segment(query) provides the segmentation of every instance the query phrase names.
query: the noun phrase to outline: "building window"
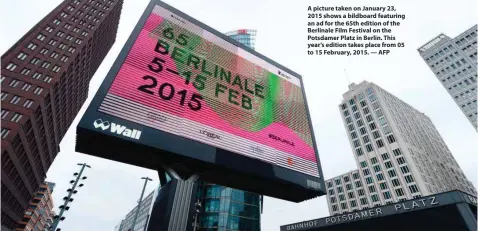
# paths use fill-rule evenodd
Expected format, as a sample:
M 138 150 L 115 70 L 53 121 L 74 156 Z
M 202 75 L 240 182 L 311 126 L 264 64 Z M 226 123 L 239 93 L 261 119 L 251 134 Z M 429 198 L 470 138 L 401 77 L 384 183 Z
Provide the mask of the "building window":
M 62 37 L 66 34 L 64 32 L 60 31 L 59 31 L 55 34 L 59 37 Z
M 75 52 L 75 48 L 74 47 L 70 47 L 68 50 L 68 52 L 73 53 Z
M 66 48 L 66 44 L 61 43 L 58 47 L 59 49 L 63 49 Z
M 48 25 L 45 29 L 45 31 L 51 33 L 53 30 L 54 29 L 49 26 Z
M 370 141 L 369 137 L 367 136 L 369 135 L 366 135 L 362 137 L 364 143 L 369 143 Z
M 375 122 L 374 124 L 373 122 L 369 124 L 370 130 L 375 130 L 376 128 Z
M 343 210 L 347 209 L 347 204 L 345 203 L 341 203 L 341 207 Z
M 387 139 L 390 144 L 394 143 L 396 141 L 393 135 L 389 135 L 388 137 L 387 135 Z
M 391 198 L 391 193 L 388 191 L 387 191 L 383 193 L 383 195 L 385 199 L 386 200 Z
M 348 195 L 349 199 L 354 198 L 354 193 L 352 192 L 348 192 Z
M 365 161 L 361 161 L 363 162 L 360 162 L 361 167 L 363 168 L 367 167 L 367 162 Z
M 87 36 L 88 34 L 88 32 L 86 31 L 84 31 L 80 34 L 83 36 Z
M 362 185 L 360 181 L 356 181 L 355 184 L 357 188 L 362 186 Z
M 16 69 L 17 65 L 13 63 L 9 63 L 6 68 L 6 69 L 10 71 L 14 71 Z
M 360 189 L 356 192 L 358 192 L 359 196 L 364 196 L 365 195 L 365 191 L 362 189 Z
M 17 122 L 19 122 L 23 115 L 19 113 L 16 113 L 12 116 L 11 121 L 13 122 L 19 123 Z
M 43 41 L 46 37 L 46 36 L 40 33 L 39 33 L 36 38 L 41 41 Z
M 67 13 L 63 12 L 59 15 L 62 17 L 65 18 L 69 15 Z
M 41 67 L 45 68 L 45 69 L 49 67 L 51 64 L 50 62 L 46 62 L 46 61 L 42 63 Z
M 47 54 L 49 50 L 45 48 L 41 48 L 43 49 L 38 53 L 45 55 Z
M 353 172 L 353 178 L 355 179 L 359 179 L 359 175 L 356 171 L 354 174 Z
M 17 56 L 17 58 L 21 60 L 25 60 L 25 59 L 28 55 L 26 53 L 20 52 Z
M 41 78 L 42 74 L 38 72 L 35 72 L 32 77 L 33 79 L 37 79 Z
M 30 63 L 34 65 L 37 65 L 39 63 L 40 59 L 35 57 L 34 58 L 30 60 Z
M 379 165 L 375 165 L 374 167 L 373 165 L 373 168 L 376 173 L 380 171 L 381 169 Z
M 376 176 L 378 181 L 380 181 L 384 180 L 384 177 L 382 173 L 378 173 Z
M 341 180 L 339 179 L 335 179 L 335 184 L 337 185 L 341 185 Z
M 13 78 L 9 84 L 10 87 L 16 87 L 19 83 L 19 81 L 15 79 L 14 80 Z
M 394 167 L 393 166 L 392 162 L 390 161 L 388 161 L 384 163 L 387 169 Z
M 400 167 L 402 173 L 405 174 L 411 171 L 409 170 L 408 166 L 405 165 L 405 166 Z
M 398 147 L 397 149 L 394 149 L 393 152 L 395 156 L 397 156 L 401 155 L 401 151 Z
M 395 187 L 400 186 L 400 181 L 397 179 L 392 179 L 394 180 L 390 180 L 392 181 L 392 185 Z
M 405 176 L 405 179 L 407 183 L 413 183 L 414 181 L 413 176 L 412 175 L 409 175 Z
M 27 83 L 24 83 L 24 84 L 21 89 L 24 91 L 28 91 L 30 89 L 32 85 Z
M 56 65 L 55 65 L 52 70 L 54 72 L 58 73 L 60 69 L 60 66 Z
M 419 192 L 418 187 L 414 184 L 415 185 L 411 185 L 410 184 L 409 189 L 412 194 L 415 193 Z
M 27 100 L 29 99 L 25 100 L 24 105 L 23 103 L 23 107 L 28 108 L 30 108 L 33 103 L 33 101 L 31 100 Z
M 22 75 L 28 75 L 29 74 L 31 70 L 26 68 L 22 69 L 23 70 L 19 73 Z
M 1 94 L 1 100 L 4 101 L 6 99 L 9 94 L 5 92 L 2 91 Z
M 10 112 L 8 110 L 2 109 L 1 110 L 1 119 L 5 119 L 8 115 Z
M 371 195 L 371 198 L 373 202 L 375 202 L 379 201 L 379 198 L 377 194 L 373 194 L 375 195 Z
M 371 144 L 367 144 L 366 147 L 367 152 L 372 152 L 373 150 L 373 148 Z
M 56 25 L 59 25 L 61 22 L 61 20 L 57 19 L 56 19 L 52 22 Z
M 398 159 L 397 157 L 397 161 L 399 165 L 404 164 L 405 164 L 405 159 L 403 157 L 399 157 Z
M 396 170 L 392 169 L 388 171 L 388 173 L 391 179 L 392 178 L 394 177 L 397 176 L 395 171 Z
M 1 138 L 4 139 L 7 137 L 10 132 L 10 129 L 5 128 L 1 128 Z
M 357 148 L 356 151 L 357 156 L 362 156 L 363 154 L 363 152 L 361 148 Z
M 65 63 L 67 62 L 68 58 L 68 56 L 64 56 L 59 60 Z
M 367 184 L 372 184 L 373 183 L 373 179 L 371 177 L 367 177 L 366 180 Z
M 367 205 L 368 203 L 367 198 L 362 198 L 360 199 L 361 205 Z
M 376 192 L 375 186 L 373 185 L 372 185 L 368 187 L 370 193 L 372 193 Z
M 381 154 L 382 159 L 384 160 L 388 160 L 389 158 L 389 154 L 388 153 L 385 153 Z
M 370 174 L 370 170 L 367 168 L 362 170 L 364 171 L 363 172 L 364 176 L 366 176 Z
M 381 185 L 380 186 L 381 190 L 389 189 L 388 188 L 388 187 L 386 183 L 384 182 L 379 184 Z
M 67 35 L 69 36 L 66 36 L 66 40 L 72 41 L 71 40 L 74 38 L 70 35 Z
M 342 193 L 340 196 L 339 194 L 339 200 L 341 201 L 345 201 L 345 197 Z
M 37 45 L 33 43 L 29 43 L 27 47 L 28 49 L 32 50 L 36 49 Z
M 52 52 L 50 55 L 51 58 L 56 59 L 57 58 L 59 54 L 55 52 Z
M 374 139 L 376 139 L 380 138 L 380 134 L 379 131 L 375 131 L 371 134 L 373 134 Z
M 18 97 L 20 96 L 14 95 L 10 101 L 11 104 L 17 104 L 20 100 L 22 98 Z
M 58 42 L 56 40 L 52 39 L 48 42 L 48 44 L 53 46 Z
M 40 95 L 43 90 L 43 88 L 39 87 L 38 87 L 34 90 L 34 94 L 39 95 Z
M 51 82 L 52 78 L 53 77 L 47 76 L 46 76 L 43 81 L 49 83 Z

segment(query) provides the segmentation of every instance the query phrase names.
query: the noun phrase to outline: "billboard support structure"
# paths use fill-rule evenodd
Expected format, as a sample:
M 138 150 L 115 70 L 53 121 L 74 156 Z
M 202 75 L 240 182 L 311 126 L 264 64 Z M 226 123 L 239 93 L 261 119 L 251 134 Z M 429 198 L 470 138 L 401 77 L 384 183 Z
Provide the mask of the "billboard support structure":
M 172 168 L 164 166 L 158 169 L 158 173 L 164 180 L 166 174 L 171 177 L 171 180 L 167 182 L 161 182 L 162 187 L 154 203 L 148 226 L 147 231 L 165 230 L 170 231 L 194 231 L 194 214 L 196 202 L 196 195 L 195 193 L 197 189 L 199 176 L 196 174 L 192 174 L 186 179 L 181 178 L 177 171 Z

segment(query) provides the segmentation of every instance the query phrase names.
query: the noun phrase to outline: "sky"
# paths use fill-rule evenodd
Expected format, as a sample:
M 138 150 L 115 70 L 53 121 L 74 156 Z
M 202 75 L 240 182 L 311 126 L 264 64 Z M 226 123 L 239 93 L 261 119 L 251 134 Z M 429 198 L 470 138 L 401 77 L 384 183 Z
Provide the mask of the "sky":
M 351 82 L 359 83 L 364 80 L 375 83 L 430 117 L 467 177 L 477 186 L 477 159 L 476 132 L 449 95 L 418 54 L 417 49 L 442 32 L 453 38 L 477 22 L 477 2 L 473 0 L 433 1 L 334 0 L 310 1 L 249 0 L 233 1 L 211 0 L 168 0 L 167 3 L 219 31 L 223 32 L 243 28 L 258 30 L 256 45 L 257 51 L 302 75 L 325 180 L 357 168 L 339 112 L 338 106 L 341 102 L 343 93 L 347 92 L 348 80 L 344 73 L 344 68 Z M 137 22 L 149 0 L 125 0 L 121 15 L 116 41 L 91 81 L 88 99 L 60 144 L 61 150 L 47 173 L 47 181 L 55 182 L 54 201 L 56 206 L 60 205 L 75 171 L 79 170 L 77 163 L 87 163 L 93 167 L 85 171 L 85 186 L 81 188 L 60 226 L 63 230 L 76 231 L 111 231 L 135 205 L 140 195 L 143 184 L 141 177 L 149 177 L 154 180 L 145 187 L 147 193 L 156 188 L 159 182 L 155 171 L 74 152 L 76 125 Z M 407 15 L 401 27 L 394 29 L 395 36 L 406 44 L 404 48 L 395 50 L 388 56 L 347 57 L 329 56 L 307 56 L 307 8 L 309 6 L 394 6 L 398 12 Z M 58 0 L 39 1 L 35 0 L 0 1 L 0 14 L 3 20 L 0 24 L 0 53 L 4 53 L 35 24 L 62 1 Z M 294 203 L 266 197 L 261 223 L 262 231 L 278 230 L 282 225 L 329 215 L 325 196 L 300 203 Z

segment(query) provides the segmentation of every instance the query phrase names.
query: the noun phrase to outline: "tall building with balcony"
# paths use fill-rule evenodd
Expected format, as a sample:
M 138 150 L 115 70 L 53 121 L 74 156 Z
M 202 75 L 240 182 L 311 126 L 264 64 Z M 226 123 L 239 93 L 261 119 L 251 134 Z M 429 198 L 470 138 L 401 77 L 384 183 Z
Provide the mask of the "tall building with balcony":
M 473 185 L 466 177 L 429 117 L 414 108 L 375 84 L 364 81 L 359 84 L 352 83 L 349 87 L 349 91 L 343 94 L 343 100 L 339 108 L 358 169 L 330 179 L 326 181 L 329 210 L 332 215 L 383 205 L 443 192 L 457 190 L 476 196 L 476 191 Z
M 30 202 L 28 207 L 22 219 L 18 228 L 16 228 L 16 231 L 45 230 L 49 230 L 52 224 L 53 220 L 53 209 L 54 205 L 53 204 L 52 193 L 56 184 L 50 182 L 46 182 L 40 186 L 40 188 Z
M 35 25 L 7 51 L 1 57 L 1 167 L 2 171 L 1 184 L 2 191 L 1 204 L 1 212 L 2 228 L 14 229 L 22 219 L 31 199 L 43 182 L 50 166 L 59 151 L 59 144 L 87 97 L 89 82 L 115 41 L 123 0 L 65 0 Z
M 472 125 L 478 130 L 477 98 L 477 39 L 478 27 L 475 25 L 453 39 L 444 34 L 439 35 L 418 49 L 420 55 L 424 60 L 464 114 Z
M 256 231 L 260 231 L 260 216 L 262 208 L 262 196 L 258 194 L 231 188 L 206 182 L 200 182 L 198 189 L 197 195 L 202 204 L 202 207 L 198 217 L 197 230 L 202 230 L 206 231 L 213 230 L 224 230 L 237 231 L 241 230 Z M 240 29 L 225 33 L 226 35 L 243 44 L 255 50 L 255 44 L 256 30 Z

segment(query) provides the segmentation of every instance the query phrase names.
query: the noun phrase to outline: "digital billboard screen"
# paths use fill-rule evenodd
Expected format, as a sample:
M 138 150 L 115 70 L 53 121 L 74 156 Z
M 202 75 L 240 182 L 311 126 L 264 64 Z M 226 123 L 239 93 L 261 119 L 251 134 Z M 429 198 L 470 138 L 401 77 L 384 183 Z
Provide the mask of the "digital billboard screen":
M 241 155 L 250 159 L 290 170 L 308 176 L 304 186 L 310 190 L 320 191 L 321 177 L 319 171 L 319 163 L 301 79 L 299 75 L 226 37 L 161 2 L 157 2 L 149 6 L 124 49 L 80 123 L 80 127 L 91 129 L 111 135 L 124 140 L 140 143 L 170 151 L 161 136 L 174 136 L 184 138 L 174 144 L 183 146 L 192 141 L 201 143 L 220 150 L 225 150 L 230 155 Z M 198 160 L 211 162 L 205 153 L 200 152 L 186 155 Z M 172 150 L 176 154 L 185 155 L 183 151 Z

